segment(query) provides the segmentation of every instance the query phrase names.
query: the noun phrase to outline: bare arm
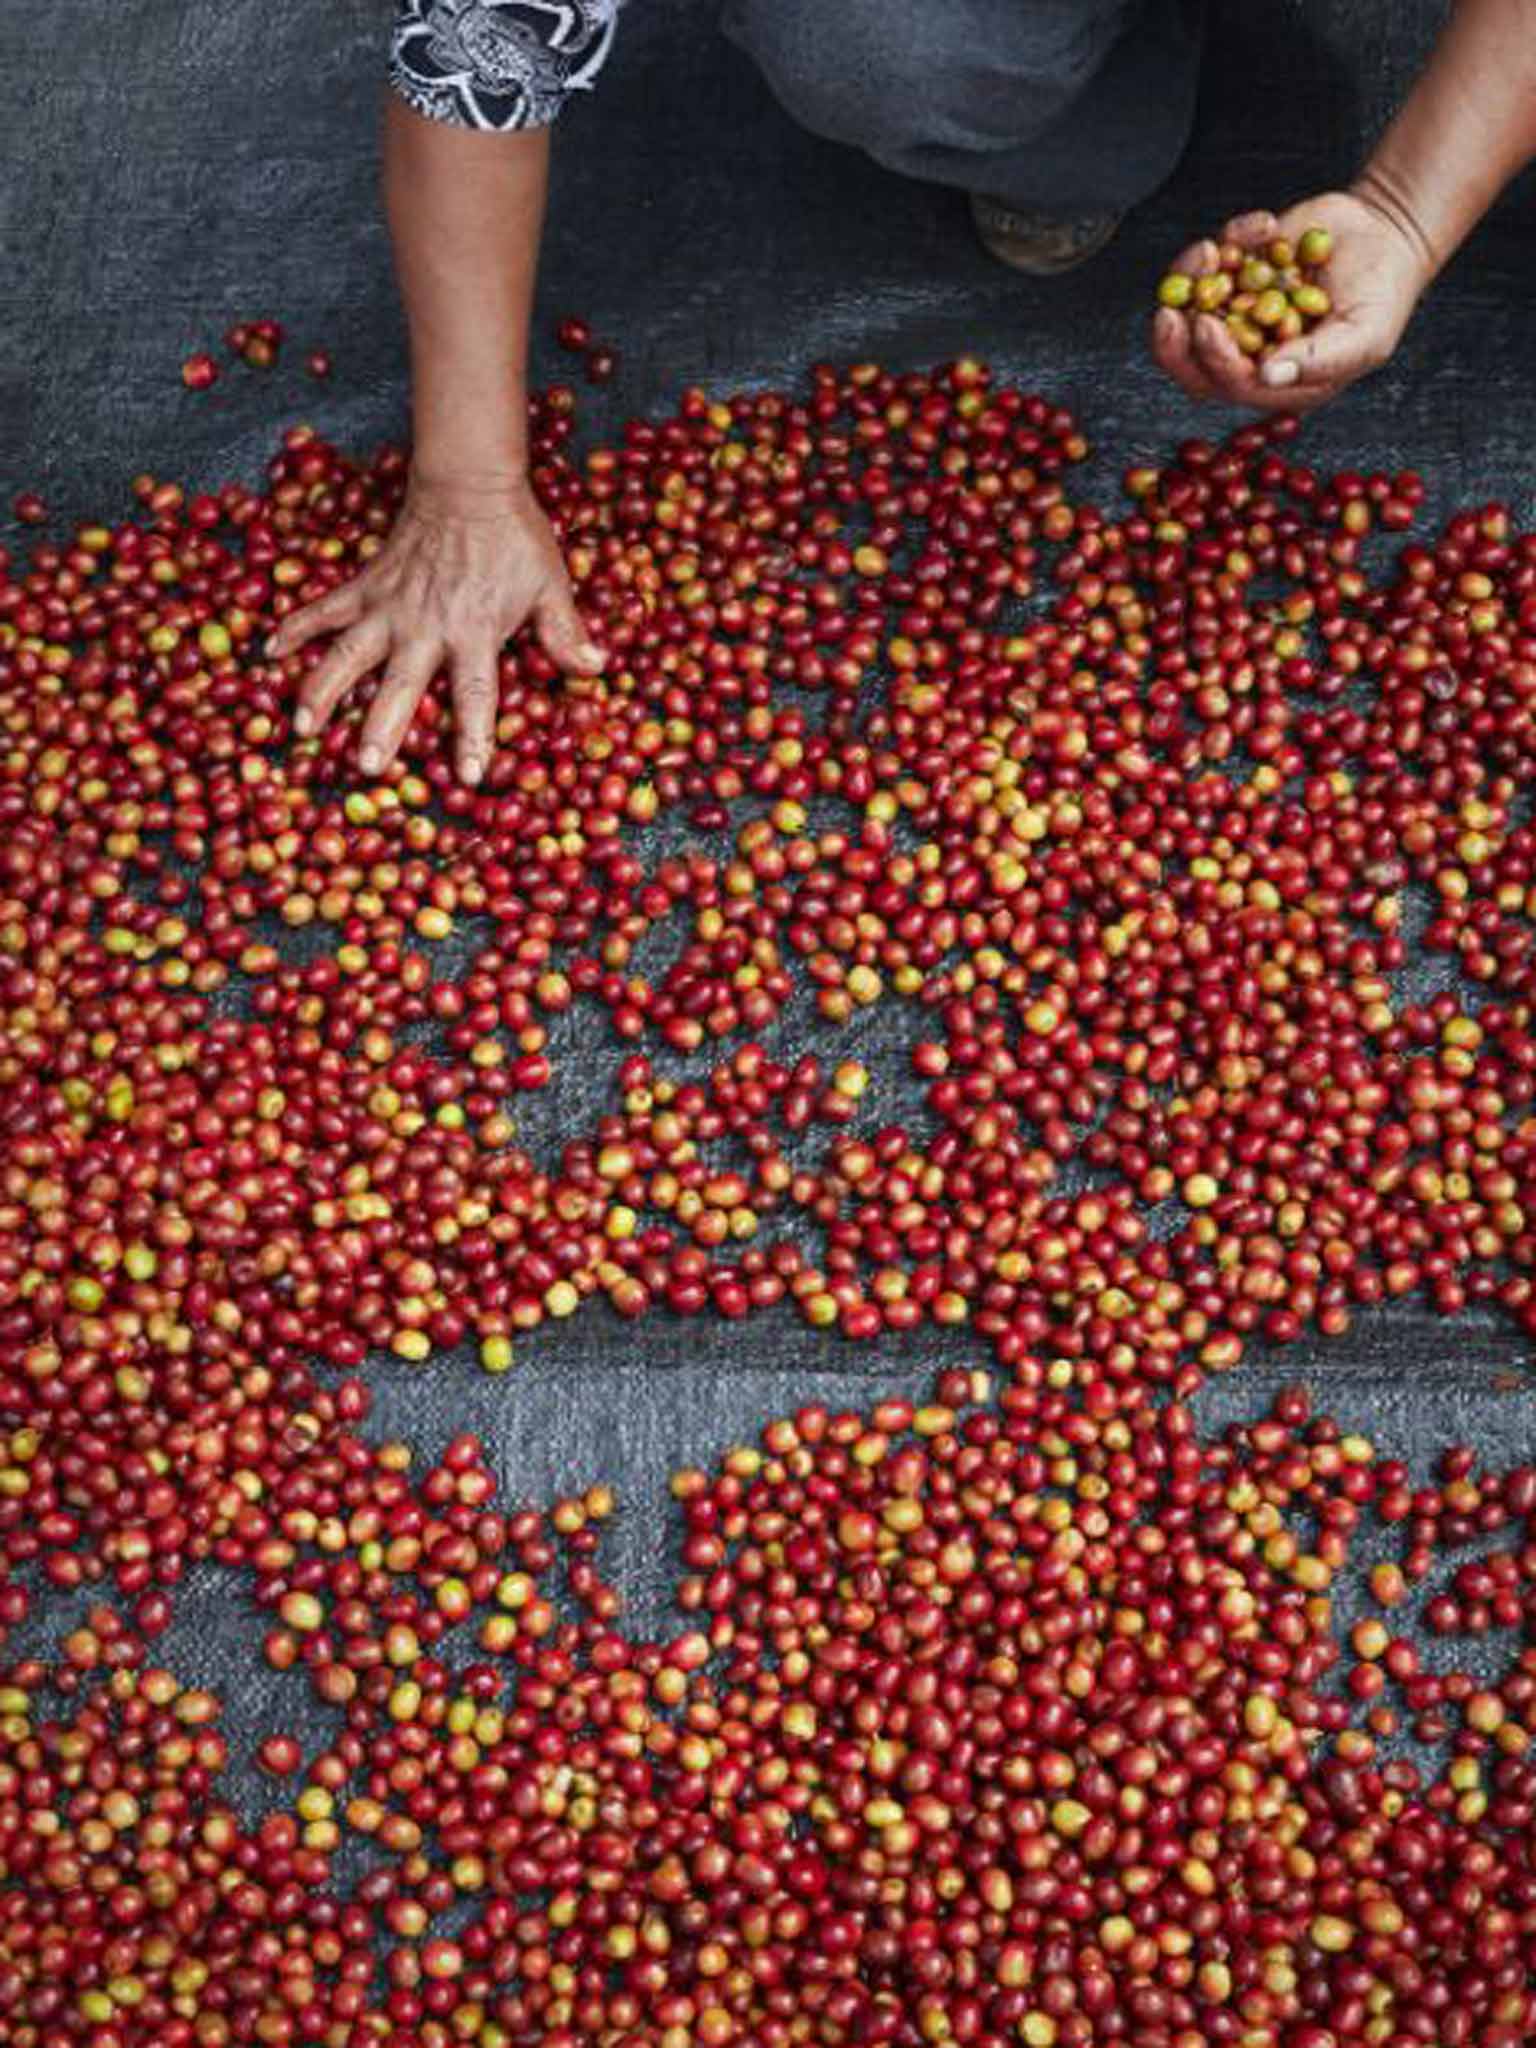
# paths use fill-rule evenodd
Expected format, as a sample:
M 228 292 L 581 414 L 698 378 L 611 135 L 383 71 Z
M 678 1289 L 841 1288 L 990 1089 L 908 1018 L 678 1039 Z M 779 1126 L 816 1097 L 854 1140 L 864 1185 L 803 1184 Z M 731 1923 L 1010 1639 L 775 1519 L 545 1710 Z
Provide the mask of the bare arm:
M 524 368 L 548 177 L 549 130 L 491 134 L 430 121 L 392 97 L 385 116 L 384 192 L 411 341 L 416 475 L 426 480 L 445 476 L 456 483 L 479 477 L 496 486 L 526 474 L 526 377 Z
M 460 775 L 478 783 L 493 746 L 499 653 L 505 639 L 531 617 L 551 658 L 568 670 L 593 670 L 603 659 L 576 610 L 559 547 L 528 482 L 526 352 L 548 170 L 548 130 L 488 134 L 430 121 L 393 98 L 385 120 L 385 191 L 411 340 L 415 450 L 407 501 L 387 546 L 352 583 L 285 620 L 272 639 L 275 655 L 290 655 L 324 632 L 340 635 L 306 680 L 295 722 L 300 733 L 317 731 L 356 682 L 382 667 L 386 675 L 364 725 L 359 760 L 365 773 L 378 773 L 392 760 L 430 678 L 446 664 L 453 676 Z
M 1460 0 L 1425 71 L 1354 185 L 1354 191 L 1397 222 L 1405 236 L 1420 245 L 1429 277 L 1443 267 L 1506 184 L 1536 153 L 1536 0 Z
M 1536 155 L 1536 0 L 1460 0 L 1424 72 L 1351 188 L 1304 201 L 1283 214 L 1240 215 L 1223 233 L 1246 244 L 1295 235 L 1314 222 L 1333 232 L 1335 246 L 1326 281 L 1335 310 L 1312 334 L 1275 352 L 1258 368 L 1241 354 L 1221 321 L 1207 314 L 1191 324 L 1176 313 L 1162 312 L 1154 322 L 1154 354 L 1191 394 L 1264 407 L 1304 408 L 1321 402 L 1389 359 L 1422 293 L 1459 247 L 1509 179 Z M 1202 272 L 1215 264 L 1215 245 L 1202 242 L 1186 253 L 1179 266 Z

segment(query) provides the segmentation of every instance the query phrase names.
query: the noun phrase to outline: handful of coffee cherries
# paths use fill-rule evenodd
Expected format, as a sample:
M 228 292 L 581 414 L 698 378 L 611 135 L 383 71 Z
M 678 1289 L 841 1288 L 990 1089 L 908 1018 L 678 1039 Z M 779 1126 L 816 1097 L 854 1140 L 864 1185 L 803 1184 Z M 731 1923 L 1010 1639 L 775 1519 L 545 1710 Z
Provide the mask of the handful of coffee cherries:
M 1257 360 L 1315 328 L 1331 312 L 1332 300 L 1319 279 L 1333 252 L 1333 236 L 1324 228 L 1310 227 L 1294 242 L 1278 237 L 1257 250 L 1226 241 L 1218 244 L 1218 268 L 1200 276 L 1173 268 L 1161 280 L 1157 294 L 1160 305 L 1191 315 L 1208 314 L 1221 318 L 1244 354 Z

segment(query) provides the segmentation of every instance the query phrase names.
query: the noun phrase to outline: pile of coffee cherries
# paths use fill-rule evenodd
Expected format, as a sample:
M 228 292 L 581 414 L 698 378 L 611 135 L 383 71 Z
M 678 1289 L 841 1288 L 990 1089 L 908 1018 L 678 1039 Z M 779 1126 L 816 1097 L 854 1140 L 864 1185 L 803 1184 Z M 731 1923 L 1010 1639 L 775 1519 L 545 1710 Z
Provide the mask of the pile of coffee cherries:
M 1327 229 L 1311 226 L 1294 242 L 1279 237 L 1257 249 L 1228 240 L 1217 244 L 1217 266 L 1200 276 L 1175 268 L 1162 278 L 1157 294 L 1160 306 L 1190 313 L 1219 315 L 1244 354 L 1259 359 L 1273 348 L 1301 337 L 1328 316 L 1333 302 L 1319 279 L 1333 253 L 1333 237 Z
M 1414 475 L 1315 474 L 1278 420 L 1131 470 L 1108 508 L 1073 489 L 1087 444 L 1070 416 L 964 360 L 928 374 L 818 368 L 801 394 L 706 395 L 582 458 L 568 388 L 534 402 L 536 481 L 610 655 L 603 676 L 561 680 L 528 640 L 504 655 L 498 748 L 479 789 L 456 783 L 439 688 L 383 779 L 355 775 L 358 710 L 302 744 L 289 723 L 305 663 L 265 657 L 274 621 L 354 572 L 382 544 L 405 483 L 398 451 L 361 465 L 295 428 L 257 491 L 138 480 L 138 513 L 0 557 L 0 1903 L 0 2004 L 14 2048 L 584 2048 L 1091 2048 L 1520 2048 L 1536 2031 L 1536 1466 L 1493 1471 L 1456 1445 L 1424 1476 L 1287 1394 L 1247 1427 L 1203 1431 L 1192 1400 L 1249 1342 L 1334 1334 L 1398 1298 L 1536 1323 L 1536 1040 L 1532 1040 L 1536 545 L 1491 505 L 1405 544 L 1424 494 Z M 627 1627 L 600 1558 L 608 1485 L 536 1507 L 506 1501 L 473 1437 L 429 1467 L 369 1424 L 374 1362 L 504 1374 L 546 1321 L 792 1313 L 839 1343 L 937 1327 L 975 1348 L 920 1401 L 803 1409 L 674 1483 L 683 1530 L 677 1626 L 655 1641 Z M 165 1652 L 210 1583 L 250 1619 L 249 1656 L 292 1708 L 245 1742 Z M 590 1117 L 540 1146 L 538 1099 L 576 1061 Z

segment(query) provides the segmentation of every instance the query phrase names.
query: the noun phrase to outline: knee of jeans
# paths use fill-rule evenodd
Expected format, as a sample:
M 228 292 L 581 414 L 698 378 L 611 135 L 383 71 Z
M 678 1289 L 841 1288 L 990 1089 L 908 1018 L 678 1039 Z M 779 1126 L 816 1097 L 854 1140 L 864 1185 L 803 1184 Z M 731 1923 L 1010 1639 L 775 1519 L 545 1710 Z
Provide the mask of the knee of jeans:
M 1124 0 L 1046 0 L 995 45 L 957 36 L 938 13 L 888 0 L 730 0 L 726 20 L 731 35 L 751 54 L 783 105 L 803 126 L 834 141 L 859 146 L 887 164 L 922 158 L 931 149 L 983 151 L 1022 144 L 1057 118 L 1096 70 L 1123 14 Z
M 882 159 L 896 158 L 927 140 L 924 117 L 938 83 L 917 49 L 893 25 L 886 0 L 734 0 L 725 17 L 730 35 L 751 55 L 782 106 L 801 126 L 829 140 L 860 148 Z

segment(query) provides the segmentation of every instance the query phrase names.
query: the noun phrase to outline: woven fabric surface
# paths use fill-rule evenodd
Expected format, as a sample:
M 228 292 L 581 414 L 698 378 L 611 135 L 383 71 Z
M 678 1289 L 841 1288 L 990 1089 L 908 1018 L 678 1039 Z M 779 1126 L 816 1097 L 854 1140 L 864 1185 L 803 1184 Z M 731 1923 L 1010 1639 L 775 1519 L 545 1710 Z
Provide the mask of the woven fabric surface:
M 1347 179 L 1428 42 L 1436 8 L 1281 4 L 1219 11 L 1193 144 L 1177 175 L 1096 264 L 1038 286 L 999 269 L 974 244 L 962 197 L 905 181 L 793 129 L 700 0 L 635 0 L 603 87 L 561 122 L 535 370 L 565 374 L 551 337 L 556 316 L 578 311 L 623 350 L 618 381 L 583 404 L 591 439 L 699 381 L 717 389 L 793 384 L 813 360 L 870 356 L 904 367 L 976 351 L 1008 377 L 1074 407 L 1111 473 L 1224 422 L 1198 413 L 1147 360 L 1146 311 L 1159 270 L 1190 236 L 1253 204 L 1282 204 Z M 0 248 L 9 300 L 0 332 L 0 483 L 40 489 L 63 516 L 119 516 L 137 470 L 198 485 L 258 473 L 282 423 L 306 417 L 343 445 L 363 448 L 403 433 L 407 401 L 401 330 L 376 192 L 376 131 L 390 0 L 113 0 L 0 0 Z M 777 1313 L 739 1325 L 653 1316 L 633 1328 L 597 1308 L 522 1345 L 514 1373 L 492 1381 L 466 1357 L 378 1367 L 376 1427 L 435 1453 L 459 1429 L 482 1433 L 514 1495 L 534 1499 L 606 1476 L 626 1507 L 610 1548 L 618 1581 L 646 1619 L 660 1619 L 671 1566 L 663 1481 L 671 1464 L 707 1458 L 805 1399 L 846 1406 L 921 1384 L 932 1364 L 973 1356 L 962 1338 L 854 1348 Z M 1307 427 L 1303 448 L 1317 466 L 1423 469 L 1436 508 L 1502 497 L 1528 518 L 1536 417 L 1536 313 L 1529 287 L 1536 190 L 1524 180 L 1506 196 L 1427 304 L 1393 365 Z M 1419 1464 L 1442 1442 L 1469 1440 L 1497 1461 L 1530 1448 L 1533 1382 L 1510 1382 L 1524 1349 L 1509 1327 L 1402 1307 L 1363 1322 L 1347 1341 L 1258 1356 L 1202 1399 L 1210 1418 L 1256 1414 L 1280 1382 L 1303 1377 L 1341 1421 Z M 298 1716 L 302 1701 L 259 1665 L 260 1618 L 212 1571 L 182 1593 L 166 1660 L 231 1687 L 235 1730 Z M 281 318 L 293 339 L 278 372 L 230 371 L 206 399 L 183 392 L 177 366 L 237 318 Z M 579 1128 L 618 1057 L 592 1048 L 525 1140 L 536 1150 Z M 903 1112 L 904 1065 L 876 1068 L 881 1116 Z M 324 387 L 302 377 L 303 349 L 325 345 L 337 367 Z

